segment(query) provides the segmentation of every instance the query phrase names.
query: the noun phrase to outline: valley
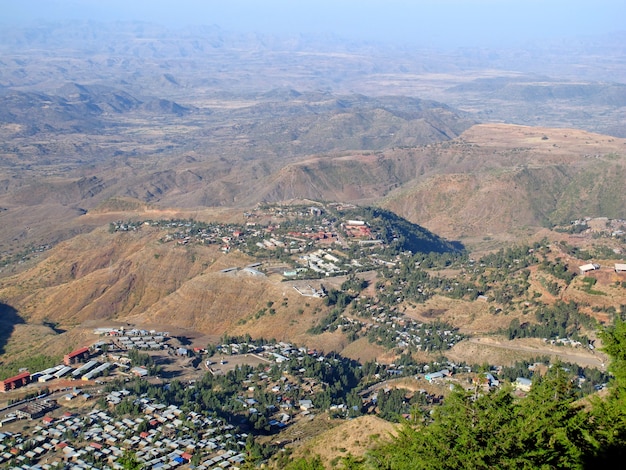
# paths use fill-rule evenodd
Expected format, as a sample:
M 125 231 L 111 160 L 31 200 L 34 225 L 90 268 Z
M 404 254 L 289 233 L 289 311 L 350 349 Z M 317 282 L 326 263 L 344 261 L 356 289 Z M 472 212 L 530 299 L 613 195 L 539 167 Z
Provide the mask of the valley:
M 534 394 L 555 369 L 565 373 L 569 399 L 590 408 L 613 390 L 615 354 L 610 335 L 626 314 L 626 191 L 625 68 L 620 60 L 591 54 L 595 45 L 534 45 L 535 61 L 515 49 L 492 52 L 409 50 L 370 44 L 239 35 L 209 27 L 180 32 L 148 24 L 71 23 L 0 30 L 0 378 L 7 393 L 0 395 L 0 464 L 18 468 L 147 468 L 351 468 L 408 436 L 401 422 L 426 431 L 435 417 L 463 393 L 469 405 L 500 396 L 510 407 L 537 399 Z M 601 39 L 609 50 L 620 46 L 620 36 Z

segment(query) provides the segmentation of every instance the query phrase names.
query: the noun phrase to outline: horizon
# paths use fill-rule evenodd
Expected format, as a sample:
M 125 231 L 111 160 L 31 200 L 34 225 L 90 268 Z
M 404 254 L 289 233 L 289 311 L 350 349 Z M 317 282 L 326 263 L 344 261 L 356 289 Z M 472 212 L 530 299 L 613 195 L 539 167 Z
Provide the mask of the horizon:
M 1 23 L 17 26 L 26 26 L 40 21 L 95 20 L 104 22 L 119 21 L 143 21 L 178 29 L 193 26 L 205 26 L 214 25 L 229 32 L 286 35 L 323 35 L 332 34 L 349 41 L 370 41 L 403 45 L 449 48 L 472 47 L 517 47 L 533 43 L 624 32 L 623 19 L 626 8 L 619 0 L 602 0 L 592 3 L 580 0 L 570 1 L 557 0 L 547 3 L 540 0 L 530 0 L 524 3 L 510 0 L 442 0 L 438 1 L 378 0 L 361 1 L 347 0 L 339 2 L 327 0 L 296 2 L 284 0 L 268 0 L 261 4 L 252 0 L 232 0 L 228 2 L 209 2 L 197 0 L 181 0 L 175 3 L 163 0 L 134 0 L 130 3 L 114 0 L 104 3 L 92 0 L 27 0 L 19 3 L 6 0 L 0 0 L 3 16 Z

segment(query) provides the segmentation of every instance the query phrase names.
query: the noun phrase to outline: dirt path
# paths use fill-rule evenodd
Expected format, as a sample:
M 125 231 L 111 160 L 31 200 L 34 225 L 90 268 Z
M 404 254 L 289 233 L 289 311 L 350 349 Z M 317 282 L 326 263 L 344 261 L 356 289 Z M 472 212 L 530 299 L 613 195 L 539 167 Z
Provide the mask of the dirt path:
M 516 341 L 503 341 L 493 338 L 477 337 L 479 338 L 471 338 L 467 341 L 476 344 L 515 351 L 527 352 L 537 356 L 556 356 L 564 362 L 570 362 L 585 366 L 597 368 L 604 370 L 608 362 L 608 358 L 605 354 L 598 352 L 572 348 L 566 346 L 558 347 L 549 345 L 544 343 L 540 340 L 535 341 L 533 340 L 523 343 Z

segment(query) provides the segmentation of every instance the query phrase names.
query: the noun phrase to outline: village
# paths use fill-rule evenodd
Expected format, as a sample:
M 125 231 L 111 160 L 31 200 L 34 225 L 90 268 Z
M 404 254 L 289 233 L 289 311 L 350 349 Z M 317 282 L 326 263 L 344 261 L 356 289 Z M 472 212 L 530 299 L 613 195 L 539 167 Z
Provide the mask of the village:
M 169 232 L 160 239 L 164 243 L 175 243 L 179 245 L 194 243 L 206 245 L 217 244 L 225 254 L 233 250 L 239 250 L 260 260 L 282 261 L 284 268 L 277 273 L 288 279 L 316 279 L 372 270 L 385 265 L 394 265 L 392 258 L 403 250 L 394 249 L 382 256 L 383 249 L 392 245 L 397 235 L 392 233 L 385 237 L 382 228 L 371 221 L 350 218 L 343 215 L 343 211 L 358 211 L 357 206 L 333 203 L 325 205 L 299 206 L 261 205 L 257 210 L 244 213 L 245 224 L 202 223 L 191 220 L 132 221 L 112 223 L 109 229 L 111 233 L 141 230 L 142 227 L 155 227 Z M 257 270 L 254 275 L 267 274 Z M 228 273 L 238 267 L 223 270 Z
M 118 222 L 109 226 L 110 233 L 148 229 L 163 231 L 160 242 L 178 247 L 192 244 L 215 245 L 226 254 L 236 249 L 254 258 L 246 265 L 221 269 L 220 274 L 268 277 L 291 286 L 303 296 L 319 297 L 329 313 L 316 321 L 307 333 L 314 335 L 340 331 L 350 342 L 363 338 L 394 353 L 395 361 L 361 363 L 332 352 L 319 351 L 283 341 L 224 336 L 219 343 L 201 344 L 171 333 L 132 325 L 95 327 L 94 340 L 64 355 L 62 363 L 36 371 L 22 370 L 0 382 L 7 403 L 0 411 L 0 465 L 15 468 L 123 468 L 124 459 L 133 458 L 144 468 L 240 469 L 245 463 L 262 461 L 294 441 L 291 430 L 315 419 L 347 420 L 371 413 L 396 423 L 416 412 L 427 413 L 444 401 L 446 393 L 457 387 L 478 394 L 506 385 L 519 396 L 529 392 L 534 372 L 549 367 L 547 358 L 509 367 L 456 363 L 445 358 L 444 352 L 472 336 L 441 320 L 421 321 L 406 314 L 406 306 L 426 301 L 436 295 L 482 303 L 495 315 L 505 315 L 518 309 L 541 312 L 543 322 L 513 325 L 500 332 L 510 338 L 534 336 L 559 347 L 593 349 L 593 342 L 579 329 L 592 319 L 577 313 L 577 306 L 562 302 L 549 305 L 538 300 L 543 294 L 528 292 L 529 267 L 567 286 L 579 274 L 583 288 L 592 293 L 596 277 L 610 277 L 614 289 L 626 287 L 620 276 L 626 271 L 624 263 L 601 264 L 584 257 L 570 245 L 539 242 L 486 255 L 477 261 L 457 252 L 413 253 L 403 244 L 408 235 L 380 216 L 373 217 L 353 206 L 318 203 L 298 206 L 264 205 L 244 214 L 245 224 L 208 224 L 190 220 Z M 564 364 L 583 396 L 605 386 L 608 378 L 604 372 Z M 587 264 L 568 265 L 557 255 L 572 253 Z M 414 353 L 434 353 L 429 363 L 415 362 Z M 320 282 L 332 277 L 337 279 L 329 288 Z M 552 321 L 564 315 L 567 321 Z
M 251 428 L 252 432 L 268 434 L 279 431 L 300 419 L 311 419 L 315 412 L 333 411 L 334 415 L 347 417 L 349 413 L 342 394 L 344 386 L 355 386 L 353 376 L 350 384 L 343 382 L 351 373 L 347 361 L 335 355 L 326 357 L 315 351 L 289 344 L 239 341 L 218 345 L 209 359 L 204 348 L 190 349 L 205 358 L 198 369 L 198 379 L 188 381 L 185 391 L 202 388 L 202 377 L 228 378 L 229 362 L 237 358 L 261 365 L 256 368 L 239 365 L 235 371 L 244 371 L 232 396 L 221 397 L 218 409 L 207 409 L 194 404 L 175 405 L 129 391 L 132 387 L 128 383 L 149 375 L 143 367 L 129 367 L 129 359 L 118 346 L 136 346 L 141 343 L 126 338 L 154 338 L 155 332 L 100 327 L 94 333 L 109 339 L 96 341 L 92 346 L 78 349 L 65 356 L 63 365 L 31 374 L 26 372 L 2 382 L 4 392 L 24 387 L 38 396 L 4 407 L 0 437 L 0 463 L 23 468 L 61 468 L 69 462 L 73 468 L 121 468 L 120 461 L 128 450 L 147 468 L 173 468 L 193 462 L 196 468 L 237 469 L 244 460 L 249 433 L 236 431 L 241 428 Z M 374 378 L 379 382 L 395 372 L 381 367 Z M 170 382 L 156 379 L 156 388 L 168 390 L 175 385 Z M 218 417 L 230 409 L 232 424 Z M 341 384 L 333 395 L 327 391 L 333 384 L 324 380 Z M 51 393 L 58 381 L 68 386 Z M 168 340 L 167 333 L 160 333 L 164 347 Z M 175 354 L 186 355 L 188 351 L 178 348 Z M 17 427 L 21 432 L 3 430 Z M 152 350 L 150 343 L 144 341 L 145 347 Z M 37 424 L 23 426 L 24 421 Z M 116 358 L 116 363 L 103 361 Z
M 456 386 L 483 393 L 504 383 L 496 376 L 508 376 L 502 368 L 495 367 L 483 372 L 465 364 L 432 362 L 428 364 L 406 362 L 395 364 L 361 363 L 333 354 L 328 354 L 282 342 L 270 342 L 245 338 L 224 338 L 227 342 L 206 348 L 196 346 L 189 349 L 171 346 L 169 333 L 137 329 L 99 328 L 93 331 L 98 338 L 91 346 L 78 349 L 66 355 L 62 365 L 32 374 L 25 372 L 1 382 L 5 393 L 22 389 L 35 396 L 7 405 L 2 411 L 0 438 L 0 465 L 15 468 L 56 469 L 69 464 L 75 469 L 120 468 L 129 454 L 145 468 L 238 469 L 251 458 L 251 446 L 259 437 L 276 435 L 302 421 L 315 419 L 317 415 L 327 415 L 335 419 L 349 419 L 365 413 L 379 414 L 389 420 L 410 416 L 412 406 L 433 407 L 443 402 L 445 391 Z M 181 358 L 180 367 L 186 367 L 183 357 L 198 356 L 194 378 L 168 380 L 152 375 L 160 370 L 134 366 L 131 357 L 137 357 L 137 346 L 143 343 L 147 355 L 167 354 Z M 526 376 L 508 380 L 519 393 L 529 392 L 531 372 L 538 364 L 528 365 Z M 396 392 L 407 380 L 413 382 L 417 392 Z M 391 412 L 389 407 L 399 395 L 400 399 Z M 153 341 L 163 349 L 156 351 L 152 346 Z M 156 355 L 151 362 L 159 364 Z M 581 384 L 586 377 L 578 377 Z

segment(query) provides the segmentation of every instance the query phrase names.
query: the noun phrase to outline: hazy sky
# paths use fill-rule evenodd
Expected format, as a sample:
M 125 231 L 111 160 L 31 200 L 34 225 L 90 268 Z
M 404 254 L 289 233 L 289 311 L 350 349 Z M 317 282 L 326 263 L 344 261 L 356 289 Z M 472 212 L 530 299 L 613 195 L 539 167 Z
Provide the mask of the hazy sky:
M 352 39 L 372 39 L 406 43 L 449 46 L 504 45 L 542 39 L 596 34 L 626 30 L 626 0 L 328 0 L 135 0 L 0 0 L 0 22 L 16 23 L 39 19 L 57 20 L 74 18 L 105 20 L 141 20 L 177 27 L 193 24 L 217 25 L 226 30 L 286 33 L 332 33 Z

